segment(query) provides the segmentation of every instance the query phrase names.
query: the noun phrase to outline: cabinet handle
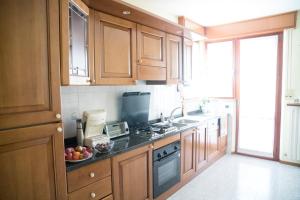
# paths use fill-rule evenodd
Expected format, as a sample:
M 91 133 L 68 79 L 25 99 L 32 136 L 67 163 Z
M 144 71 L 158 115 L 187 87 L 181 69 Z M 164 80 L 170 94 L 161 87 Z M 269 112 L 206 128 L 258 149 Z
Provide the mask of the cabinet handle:
M 91 198 L 95 198 L 96 196 L 97 195 L 93 192 L 90 194 Z
M 57 119 L 61 119 L 61 114 L 59 113 L 57 113 L 56 116 Z
M 139 59 L 138 62 L 140 64 L 142 64 L 143 60 L 141 59 Z
M 58 127 L 57 130 L 58 132 L 62 132 L 63 131 L 62 127 Z
M 90 79 L 85 80 L 89 83 L 95 83 L 96 82 L 94 78 L 93 80 Z
M 96 175 L 94 174 L 96 173 L 92 172 L 88 175 L 92 178 Z

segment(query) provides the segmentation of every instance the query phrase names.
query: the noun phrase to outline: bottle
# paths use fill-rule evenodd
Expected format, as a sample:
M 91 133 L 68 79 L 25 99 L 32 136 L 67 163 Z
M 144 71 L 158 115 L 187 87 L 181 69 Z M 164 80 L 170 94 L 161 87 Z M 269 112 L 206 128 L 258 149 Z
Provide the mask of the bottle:
M 161 113 L 160 116 L 160 121 L 163 122 L 165 121 L 165 119 L 163 115 L 163 113 Z
M 83 132 L 82 121 L 81 119 L 77 119 L 76 122 L 77 131 L 76 129 L 77 134 L 76 136 L 77 138 L 77 145 L 79 146 L 83 146 L 84 137 Z

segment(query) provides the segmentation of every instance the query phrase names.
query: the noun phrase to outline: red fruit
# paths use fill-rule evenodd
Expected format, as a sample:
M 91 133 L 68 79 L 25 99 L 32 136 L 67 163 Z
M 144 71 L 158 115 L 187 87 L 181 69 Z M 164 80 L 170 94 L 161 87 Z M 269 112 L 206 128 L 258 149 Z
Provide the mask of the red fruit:
M 70 153 L 74 152 L 74 148 L 70 147 L 69 149 L 68 147 L 65 151 L 66 153 Z
M 92 148 L 86 148 L 86 150 L 88 153 L 92 153 L 93 149 L 92 151 Z
M 82 152 L 88 151 L 87 150 L 87 148 L 86 147 L 82 147 Z
M 72 160 L 73 155 L 70 151 L 70 153 L 68 153 L 66 159 L 68 160 Z
M 90 155 L 91 154 L 87 151 L 86 150 L 83 154 L 84 159 L 85 158 L 88 158 Z

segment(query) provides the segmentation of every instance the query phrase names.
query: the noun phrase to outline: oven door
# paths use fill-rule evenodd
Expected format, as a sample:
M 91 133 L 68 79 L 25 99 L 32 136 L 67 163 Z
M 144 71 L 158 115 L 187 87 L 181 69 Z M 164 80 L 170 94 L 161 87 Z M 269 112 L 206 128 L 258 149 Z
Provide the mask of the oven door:
M 161 194 L 166 191 L 174 185 L 180 181 L 180 151 L 177 151 L 162 159 L 154 162 L 153 165 L 153 194 L 154 198 L 158 197 Z

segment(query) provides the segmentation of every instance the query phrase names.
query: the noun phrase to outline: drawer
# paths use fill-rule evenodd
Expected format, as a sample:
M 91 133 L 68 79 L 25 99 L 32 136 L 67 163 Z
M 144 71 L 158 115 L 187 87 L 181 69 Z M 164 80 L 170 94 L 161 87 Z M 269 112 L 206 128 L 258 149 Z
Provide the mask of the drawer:
M 76 170 L 67 173 L 68 191 L 68 192 L 72 192 L 87 185 L 97 181 L 101 179 L 111 175 L 111 164 L 110 159 L 106 159 L 80 168 Z
M 113 196 L 111 195 L 108 196 L 100 200 L 113 200 Z
M 111 178 L 111 176 L 105 178 L 87 186 L 69 194 L 69 200 L 81 200 L 100 199 L 107 196 L 112 193 Z
M 209 130 L 214 130 L 219 128 L 218 119 L 217 117 L 216 119 L 212 119 L 208 120 L 208 124 L 207 125 Z

